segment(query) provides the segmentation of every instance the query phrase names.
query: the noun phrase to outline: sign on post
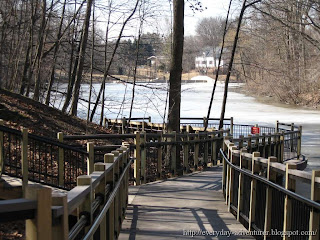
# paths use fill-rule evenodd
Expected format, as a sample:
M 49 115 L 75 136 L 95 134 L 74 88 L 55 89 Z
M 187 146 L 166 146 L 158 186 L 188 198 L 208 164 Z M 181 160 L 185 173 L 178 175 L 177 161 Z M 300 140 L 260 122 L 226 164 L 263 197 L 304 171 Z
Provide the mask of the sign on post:
M 255 126 L 253 127 L 251 127 L 251 134 L 259 134 L 260 132 L 260 128 Z

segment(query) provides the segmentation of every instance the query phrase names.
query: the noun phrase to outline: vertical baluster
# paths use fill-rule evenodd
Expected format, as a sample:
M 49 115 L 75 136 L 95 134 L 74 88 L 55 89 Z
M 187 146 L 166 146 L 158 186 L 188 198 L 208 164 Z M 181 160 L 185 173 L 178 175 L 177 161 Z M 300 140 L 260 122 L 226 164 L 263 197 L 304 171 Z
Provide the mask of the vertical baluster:
M 276 207 L 275 208 L 278 206 L 272 206 L 272 189 L 268 186 L 267 185 L 266 192 L 266 201 L 265 216 L 264 227 L 264 231 L 267 232 L 271 230 L 271 221 L 272 207 Z M 276 182 L 276 172 L 271 170 L 271 163 L 273 162 L 277 162 L 277 161 L 276 157 L 269 157 L 268 159 L 267 176 L 267 180 L 271 181 L 272 182 Z M 267 235 L 264 235 L 264 240 L 267 240 Z
M 312 236 L 310 234 L 309 239 L 310 240 L 318 240 L 320 235 L 319 233 L 320 215 L 319 211 L 313 208 L 311 208 L 310 214 L 309 229 L 310 233 L 312 231 L 316 234 Z M 320 189 L 317 185 L 316 187 L 316 183 L 315 179 L 319 177 L 320 177 L 320 170 L 314 170 L 312 171 L 311 186 L 311 200 L 319 202 L 320 200 Z
M 251 186 L 250 199 L 250 203 L 249 222 L 249 231 L 252 231 L 252 224 L 255 220 L 256 202 L 256 181 L 255 179 L 251 179 Z M 260 157 L 260 153 L 258 152 L 253 152 L 252 155 L 252 159 L 251 166 L 252 174 L 254 174 L 259 172 L 259 169 L 257 164 L 255 164 L 255 158 Z
M 284 209 L 284 222 L 283 231 L 285 232 L 293 230 L 295 230 L 296 229 L 291 229 L 292 213 L 292 201 L 289 197 L 288 195 L 285 196 Z M 296 169 L 296 165 L 292 165 L 288 163 L 287 162 L 286 166 L 285 189 L 295 192 L 295 181 L 294 179 L 290 179 L 290 175 L 289 171 L 292 169 Z M 290 239 L 287 237 L 289 236 L 284 236 L 283 239 L 284 240 Z

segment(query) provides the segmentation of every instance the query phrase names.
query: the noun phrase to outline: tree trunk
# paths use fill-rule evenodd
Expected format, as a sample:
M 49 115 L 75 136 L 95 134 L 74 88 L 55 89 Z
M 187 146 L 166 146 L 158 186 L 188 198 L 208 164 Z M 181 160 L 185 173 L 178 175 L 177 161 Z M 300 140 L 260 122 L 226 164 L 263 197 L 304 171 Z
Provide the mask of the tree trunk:
M 119 45 L 120 41 L 122 37 L 122 34 L 126 25 L 128 22 L 132 17 L 136 11 L 138 4 L 140 0 L 137 0 L 134 8 L 132 12 L 124 22 L 121 29 L 117 40 L 110 60 L 107 68 L 105 71 L 103 80 L 101 85 L 100 90 L 97 97 L 94 107 L 91 113 L 90 120 L 91 121 L 92 121 L 96 110 L 101 96 L 103 90 L 104 92 L 104 87 L 106 79 L 109 73 L 110 68 L 112 64 L 115 54 Z M 101 100 L 104 101 L 104 99 Z
M 36 76 L 35 83 L 34 94 L 33 99 L 37 101 L 39 100 L 40 90 L 40 83 L 41 65 L 41 61 L 42 51 L 44 43 L 44 39 L 46 24 L 46 0 L 43 0 L 42 5 L 42 16 L 40 30 L 39 28 L 38 46 L 36 58 L 35 60 L 37 64 L 36 69 Z
M 50 101 L 50 97 L 52 86 L 54 82 L 55 72 L 55 67 L 57 60 L 58 53 L 59 47 L 61 45 L 57 44 L 56 43 L 54 51 L 52 67 L 50 75 L 49 83 L 48 85 L 47 94 L 45 102 L 46 105 L 49 105 Z M 64 15 L 66 6 L 66 0 L 65 0 L 63 6 L 61 17 L 61 18 L 57 35 L 57 40 L 59 43 L 59 39 L 61 38 L 61 33 L 64 19 Z
M 232 1 L 233 0 L 230 0 L 228 9 L 227 16 L 225 23 L 224 31 L 223 35 L 222 44 L 220 52 L 220 54 L 218 63 L 218 67 L 216 73 L 215 80 L 212 92 L 209 106 L 206 120 L 205 127 L 205 132 L 208 126 L 208 123 L 211 111 L 213 101 L 216 87 L 219 75 L 220 67 L 221 62 L 224 48 L 226 34 L 227 32 L 227 26 L 230 12 Z M 215 63 L 215 59 L 214 57 L 214 61 Z
M 71 115 L 77 116 L 77 110 L 79 95 L 80 86 L 82 78 L 83 67 L 85 58 L 85 54 L 88 36 L 90 19 L 91 13 L 91 9 L 93 1 L 94 0 L 88 0 L 83 29 L 82 41 L 81 42 L 79 56 L 79 60 L 77 68 L 77 72 L 75 84 L 73 91 L 72 102 L 71 111 Z
M 169 132 L 173 131 L 180 132 L 180 116 L 181 94 L 181 85 L 182 63 L 183 50 L 184 34 L 184 1 L 180 0 L 174 0 L 173 3 L 174 20 L 173 27 L 173 43 L 171 56 L 170 75 L 169 81 L 170 83 L 169 91 L 168 128 Z
M 90 115 L 91 101 L 92 92 L 93 76 L 93 72 L 94 58 L 95 40 L 95 14 L 94 16 L 95 11 L 95 7 L 93 4 L 93 9 L 92 26 L 92 41 L 91 58 L 90 75 L 90 84 L 89 91 L 88 104 L 87 119 L 87 123 L 88 125 Z
M 142 30 L 143 20 L 141 20 L 140 23 L 139 32 L 137 42 L 136 56 L 134 70 L 133 77 L 133 81 L 132 96 L 130 108 L 129 115 L 128 123 L 129 122 L 131 121 L 133 107 L 135 94 L 136 78 L 137 73 L 137 69 L 139 57 L 140 45 Z
M 225 113 L 227 99 L 228 91 L 228 86 L 230 79 L 233 63 L 237 45 L 240 31 L 241 24 L 246 7 L 247 8 L 246 4 L 247 0 L 244 0 L 243 3 L 240 14 L 237 27 L 236 33 L 233 45 L 230 61 L 228 66 L 228 70 L 225 82 L 224 93 L 223 101 L 222 106 L 221 112 L 219 125 L 219 129 L 223 128 L 223 124 Z

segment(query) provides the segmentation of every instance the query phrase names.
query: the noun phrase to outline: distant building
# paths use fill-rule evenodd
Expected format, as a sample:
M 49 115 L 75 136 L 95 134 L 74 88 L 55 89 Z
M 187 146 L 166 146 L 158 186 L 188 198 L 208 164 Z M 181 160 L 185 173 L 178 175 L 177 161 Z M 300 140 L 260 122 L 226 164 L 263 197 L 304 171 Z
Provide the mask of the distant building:
M 217 68 L 219 62 L 220 50 L 219 48 L 213 55 L 213 49 L 206 48 L 202 53 L 202 56 L 200 53 L 195 59 L 195 67 L 200 71 L 206 72 L 210 69 L 214 69 L 213 70 Z M 224 63 L 222 59 L 220 65 L 221 66 L 223 66 Z

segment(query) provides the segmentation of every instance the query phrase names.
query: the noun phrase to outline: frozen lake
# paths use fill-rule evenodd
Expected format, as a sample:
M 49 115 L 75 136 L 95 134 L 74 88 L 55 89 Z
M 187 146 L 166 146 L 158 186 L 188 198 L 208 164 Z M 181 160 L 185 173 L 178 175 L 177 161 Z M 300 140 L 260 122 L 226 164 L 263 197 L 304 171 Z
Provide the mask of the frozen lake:
M 229 91 L 225 117 L 234 117 L 234 123 L 253 124 L 275 126 L 276 120 L 281 122 L 292 123 L 303 126 L 303 134 L 302 151 L 309 159 L 309 165 L 308 170 L 315 168 L 320 168 L 320 111 L 270 105 L 259 102 L 254 98 L 237 92 Z M 164 111 L 167 97 L 167 86 L 165 83 L 153 84 L 140 84 L 144 86 L 136 86 L 135 100 L 132 117 L 147 117 L 151 116 L 153 122 L 163 122 Z M 206 117 L 212 90 L 212 84 L 196 83 L 182 85 L 181 117 Z M 105 117 L 110 118 L 115 118 L 128 117 L 130 107 L 132 92 L 132 84 L 112 83 L 107 83 L 105 92 L 106 100 L 106 106 Z M 210 117 L 219 119 L 223 95 L 223 85 L 217 85 L 213 106 Z M 79 103 L 78 117 L 86 118 L 88 103 L 83 101 Z M 89 84 L 83 84 L 81 88 L 81 97 L 88 100 L 88 94 Z M 94 99 L 100 87 L 100 84 L 94 84 L 95 93 L 92 98 Z M 230 88 L 236 88 L 239 84 L 230 84 Z M 56 107 L 62 107 L 58 100 L 55 104 Z M 58 87 L 64 89 L 67 85 L 62 85 Z M 99 120 L 99 115 L 95 115 L 95 120 Z M 101 110 L 98 108 L 97 113 L 99 114 Z

